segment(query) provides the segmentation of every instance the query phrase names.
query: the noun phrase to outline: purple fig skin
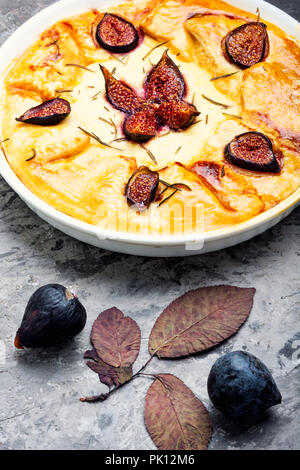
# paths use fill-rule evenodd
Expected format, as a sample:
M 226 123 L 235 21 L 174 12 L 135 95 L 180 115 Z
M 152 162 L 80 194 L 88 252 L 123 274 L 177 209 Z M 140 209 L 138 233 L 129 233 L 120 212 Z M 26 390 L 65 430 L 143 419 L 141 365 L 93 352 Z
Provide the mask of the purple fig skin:
M 159 174 L 151 170 L 145 166 L 141 166 L 133 173 L 128 182 L 126 187 L 125 194 L 129 205 L 134 204 L 138 210 L 142 211 L 147 209 L 151 203 L 155 198 L 159 183 Z
M 16 348 L 21 349 L 25 347 L 31 348 L 38 347 L 46 347 L 65 342 L 82 331 L 85 325 L 87 316 L 85 309 L 76 296 L 63 286 L 56 284 L 49 284 L 39 288 L 32 296 L 27 305 L 20 327 L 17 332 L 14 343 Z
M 45 101 L 39 105 L 29 109 L 23 115 L 15 120 L 19 122 L 45 126 L 55 125 L 59 123 L 67 117 L 71 112 L 71 108 L 70 104 L 67 100 L 60 98 L 54 98 L 54 99 Z
M 267 31 L 267 27 L 264 23 L 256 22 L 249 22 L 238 27 L 228 33 L 224 41 L 226 54 L 230 61 L 242 68 L 247 68 L 264 60 L 268 56 L 269 50 L 269 40 Z
M 96 28 L 96 39 L 101 47 L 114 53 L 124 53 L 129 52 L 137 46 L 139 41 L 139 35 L 137 30 L 134 25 L 118 15 L 106 13 Z
M 249 170 L 263 172 L 280 173 L 280 166 L 273 151 L 273 145 L 270 139 L 262 133 L 256 132 L 246 132 L 235 137 L 225 148 L 225 155 L 226 159 L 236 166 Z

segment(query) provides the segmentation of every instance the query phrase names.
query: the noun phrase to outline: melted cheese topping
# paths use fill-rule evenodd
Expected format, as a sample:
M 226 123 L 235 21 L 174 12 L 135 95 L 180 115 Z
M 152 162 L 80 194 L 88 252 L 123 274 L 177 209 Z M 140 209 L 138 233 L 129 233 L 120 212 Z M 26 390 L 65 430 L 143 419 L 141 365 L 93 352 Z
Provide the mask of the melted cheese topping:
M 219 1 L 198 0 L 183 2 L 158 2 L 152 0 L 126 4 L 114 10 L 141 28 L 145 34 L 141 44 L 133 51 L 125 55 L 114 55 L 95 46 L 90 33 L 103 16 L 101 12 L 93 11 L 60 22 L 47 30 L 35 44 L 13 66 L 6 77 L 4 94 L 1 99 L 1 139 L 10 138 L 2 146 L 9 163 L 22 182 L 34 193 L 57 209 L 86 222 L 113 230 L 167 235 L 206 231 L 233 225 L 250 218 L 277 204 L 300 186 L 299 89 L 300 48 L 279 29 L 268 24 L 270 40 L 270 54 L 266 62 L 242 71 L 224 60 L 220 45 L 225 34 L 253 16 Z M 166 128 L 144 145 L 119 139 L 124 137 L 122 127 L 125 114 L 113 108 L 106 98 L 104 79 L 99 69 L 100 62 L 119 79 L 130 85 L 142 96 L 145 79 L 166 48 L 170 48 L 169 55 L 179 68 L 187 84 L 186 101 L 193 102 L 201 114 L 193 125 L 179 132 L 171 132 Z M 246 171 L 229 164 L 224 158 L 224 148 L 235 136 L 251 129 L 260 131 L 272 138 L 275 146 L 283 155 L 283 166 L 279 175 Z M 182 188 L 160 207 L 161 200 L 171 194 L 169 190 L 147 210 L 141 213 L 128 207 L 124 194 L 124 188 L 133 171 L 142 164 L 160 173 L 160 179 L 172 184 L 185 183 L 192 191 Z M 15 117 L 22 115 L 27 109 L 57 95 L 70 101 L 72 111 L 69 117 L 56 126 L 44 127 L 15 122 Z M 88 136 L 79 127 L 95 134 L 109 146 L 103 145 Z M 201 174 L 189 171 L 189 166 L 201 161 Z M 234 72 L 239 72 L 227 78 L 211 81 L 212 77 Z M 258 67 L 262 67 L 266 76 L 264 82 L 257 74 Z M 73 65 L 88 66 L 88 71 Z M 267 82 L 273 84 L 269 95 Z M 27 161 L 35 150 L 35 159 Z M 286 57 L 285 69 L 277 64 L 284 63 Z M 212 164 L 221 171 L 211 170 Z M 151 154 L 155 157 L 157 164 L 152 161 Z M 191 12 L 199 15 L 190 18 Z M 161 191 L 166 187 L 160 184 Z

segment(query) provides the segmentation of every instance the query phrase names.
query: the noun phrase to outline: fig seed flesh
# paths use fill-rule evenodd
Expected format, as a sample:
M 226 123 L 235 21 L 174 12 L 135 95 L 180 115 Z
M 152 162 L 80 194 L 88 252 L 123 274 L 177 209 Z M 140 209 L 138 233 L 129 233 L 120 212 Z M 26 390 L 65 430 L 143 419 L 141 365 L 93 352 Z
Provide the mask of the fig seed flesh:
M 267 26 L 260 22 L 249 22 L 238 27 L 228 33 L 224 40 L 225 45 L 225 49 L 229 59 L 234 63 L 243 68 L 247 68 L 264 60 L 267 56 L 269 52 L 269 42 L 267 30 Z
M 106 96 L 111 105 L 117 109 L 125 113 L 130 114 L 140 109 L 145 105 L 145 101 L 136 94 L 136 92 L 125 83 L 114 78 L 112 74 L 104 67 L 100 65 L 101 70 L 104 76 L 105 82 L 106 92 Z
M 230 162 L 239 167 L 250 170 L 265 172 L 280 173 L 280 166 L 273 151 L 273 145 L 270 139 L 262 133 L 256 132 L 247 132 L 235 137 L 225 148 L 225 156 Z
M 151 170 L 145 166 L 141 166 L 133 173 L 128 182 L 126 188 L 125 194 L 129 205 L 135 204 L 137 208 L 141 211 L 147 209 L 152 201 L 155 199 L 156 192 L 158 188 L 159 182 L 159 174 Z
M 194 105 L 193 105 L 184 101 L 175 100 L 177 101 L 169 101 L 161 103 L 158 111 L 158 115 L 162 123 L 169 126 L 170 129 L 176 130 L 185 128 L 189 126 L 193 122 L 194 118 L 200 114 Z
M 106 13 L 96 28 L 96 39 L 101 47 L 114 53 L 123 53 L 131 51 L 137 46 L 139 39 L 139 35 L 137 30 L 134 25 L 118 15 Z
M 15 120 L 19 122 L 40 125 L 46 126 L 53 125 L 57 124 L 66 118 L 71 112 L 71 108 L 70 104 L 67 100 L 60 98 L 53 98 L 55 99 L 48 100 L 39 105 L 29 109 L 23 115 Z
M 146 108 L 135 113 L 129 116 L 125 119 L 123 128 L 125 134 L 128 139 L 138 142 L 144 142 L 155 136 L 158 128 L 156 114 L 154 110 Z
M 169 101 L 180 100 L 184 97 L 186 89 L 184 79 L 178 67 L 168 55 L 166 50 L 159 61 L 150 72 L 145 82 L 146 96 L 149 99 L 159 103 L 163 101 Z

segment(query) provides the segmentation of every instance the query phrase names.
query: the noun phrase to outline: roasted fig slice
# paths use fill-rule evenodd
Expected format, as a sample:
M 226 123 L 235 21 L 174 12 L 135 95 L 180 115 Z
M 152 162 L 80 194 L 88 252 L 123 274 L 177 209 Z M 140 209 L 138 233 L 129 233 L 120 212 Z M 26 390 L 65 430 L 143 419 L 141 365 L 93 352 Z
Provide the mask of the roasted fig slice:
M 159 103 L 165 101 L 181 100 L 183 97 L 186 91 L 184 79 L 178 67 L 168 55 L 167 50 L 163 53 L 162 57 L 158 63 L 149 74 L 146 80 L 145 84 L 146 96 L 147 98 Z
M 57 124 L 66 118 L 70 114 L 71 110 L 70 104 L 67 100 L 60 98 L 56 98 L 51 100 L 46 101 L 41 104 L 26 111 L 23 115 L 16 119 L 16 121 L 33 124 L 46 126 L 53 125 Z
M 180 101 L 173 101 L 165 102 L 161 103 L 159 108 L 158 113 L 159 118 L 163 124 L 168 125 L 170 129 L 176 130 L 185 128 L 189 126 L 193 122 L 194 118 L 200 114 L 194 105 L 191 104 L 184 101 Z
M 119 16 L 114 14 L 106 13 L 96 28 L 96 39 L 100 46 L 105 49 L 115 53 L 123 53 L 131 51 L 137 46 L 139 39 L 139 35 L 137 30 L 134 25 Z
M 247 68 L 255 64 L 264 60 L 267 56 L 269 52 L 269 40 L 266 25 L 260 22 L 250 22 L 240 26 L 237 28 L 229 32 L 225 38 L 224 43 L 226 54 L 231 61 L 243 68 Z
M 225 155 L 228 160 L 236 166 L 250 170 L 265 172 L 280 173 L 280 166 L 273 151 L 273 146 L 271 141 L 268 137 L 261 133 L 255 132 L 247 132 L 235 137 L 225 148 Z
M 146 141 L 155 136 L 158 129 L 158 125 L 155 111 L 152 109 L 146 108 L 135 113 L 127 117 L 124 122 L 124 132 L 127 137 L 131 140 L 138 142 L 142 142 Z
M 140 109 L 145 105 L 145 101 L 137 95 L 135 91 L 126 84 L 114 78 L 112 74 L 104 67 L 100 65 L 101 70 L 104 76 L 105 82 L 106 92 L 106 96 L 109 102 L 117 109 L 125 113 L 130 114 Z
M 126 195 L 129 205 L 135 204 L 136 207 L 141 211 L 147 209 L 152 201 L 154 200 L 159 183 L 159 174 L 151 170 L 145 166 L 141 166 L 134 172 L 127 183 L 125 195 Z

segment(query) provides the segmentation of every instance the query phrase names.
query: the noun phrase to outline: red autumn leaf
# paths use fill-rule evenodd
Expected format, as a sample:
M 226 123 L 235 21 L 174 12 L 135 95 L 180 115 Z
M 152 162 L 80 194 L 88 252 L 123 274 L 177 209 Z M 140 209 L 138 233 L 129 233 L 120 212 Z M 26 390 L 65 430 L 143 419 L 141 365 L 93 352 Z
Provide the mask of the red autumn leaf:
M 138 355 L 140 349 L 141 335 L 140 329 L 136 322 L 129 317 L 125 317 L 121 311 L 115 307 L 113 307 L 101 313 L 95 321 L 92 328 L 91 337 L 91 341 L 100 359 L 109 365 L 117 368 L 130 367 L 135 361 Z
M 156 355 L 160 357 L 170 358 L 184 356 L 203 351 L 216 345 L 234 334 L 246 320 L 252 308 L 255 289 L 251 288 L 243 288 L 222 285 L 195 289 L 188 292 L 174 301 L 164 310 L 155 323 L 149 338 L 149 351 L 151 356 Z
M 181 380 L 170 374 L 158 374 L 148 391 L 145 402 L 144 415 L 146 427 L 152 439 L 159 450 L 205 450 L 211 438 L 212 428 L 210 418 L 208 412 L 203 404 Z
M 118 368 L 111 366 L 102 361 L 98 356 L 94 348 L 93 350 L 85 352 L 84 359 L 93 359 L 93 361 L 87 361 L 87 366 L 93 371 L 98 374 L 99 378 L 101 382 L 109 387 L 115 386 L 118 387 L 131 379 L 132 375 L 132 366 L 128 367 L 124 367 Z

